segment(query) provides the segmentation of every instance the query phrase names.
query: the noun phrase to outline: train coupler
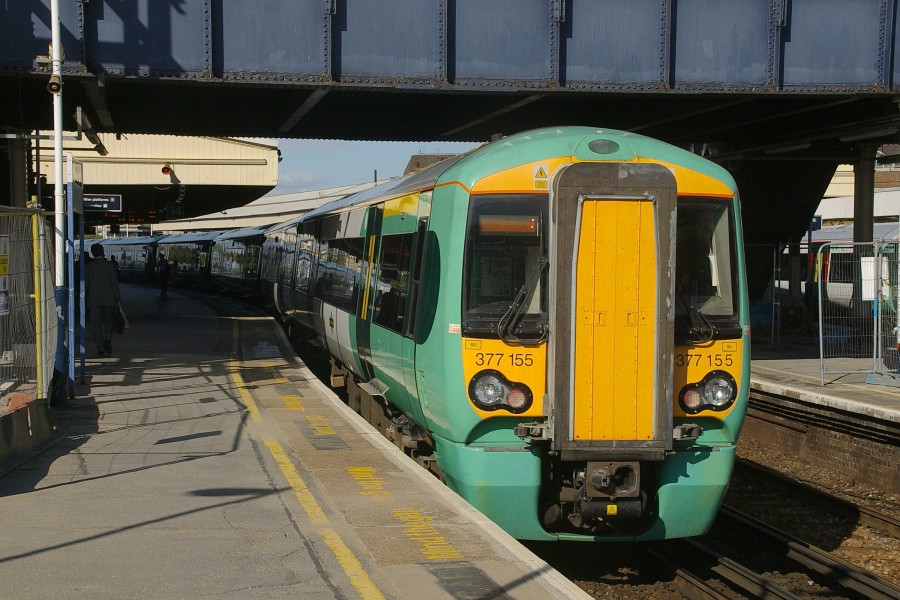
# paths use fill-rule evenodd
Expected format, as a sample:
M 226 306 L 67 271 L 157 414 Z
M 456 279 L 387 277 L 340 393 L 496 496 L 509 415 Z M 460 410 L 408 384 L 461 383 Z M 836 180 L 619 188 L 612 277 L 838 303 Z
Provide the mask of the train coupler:
M 576 504 L 574 515 L 586 522 L 592 521 L 633 520 L 640 519 L 643 514 L 643 502 L 639 499 L 633 499 L 612 501 L 608 500 L 591 500 L 583 499 Z

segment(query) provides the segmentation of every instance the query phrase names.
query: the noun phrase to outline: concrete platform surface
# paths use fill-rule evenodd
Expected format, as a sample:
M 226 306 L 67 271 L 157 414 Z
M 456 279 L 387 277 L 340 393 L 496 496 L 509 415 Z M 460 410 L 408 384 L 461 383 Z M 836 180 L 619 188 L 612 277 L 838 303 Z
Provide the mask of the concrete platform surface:
M 825 385 L 822 385 L 821 365 L 818 344 L 786 343 L 773 344 L 754 344 L 751 350 L 751 384 L 766 392 L 786 395 L 815 404 L 896 423 L 900 422 L 900 387 L 869 382 L 870 376 L 865 372 L 845 374 L 830 373 L 825 376 Z M 866 361 L 858 361 L 860 370 L 867 367 Z
M 124 305 L 132 327 L 114 340 L 112 357 L 90 358 L 73 407 L 53 410 L 59 443 L 0 480 L 0 576 L 4 598 L 247 598 L 364 599 L 509 598 L 514 599 L 583 598 L 587 595 L 485 518 L 372 430 L 297 360 L 276 323 L 264 314 L 232 300 L 172 290 L 162 299 L 154 288 L 123 284 Z

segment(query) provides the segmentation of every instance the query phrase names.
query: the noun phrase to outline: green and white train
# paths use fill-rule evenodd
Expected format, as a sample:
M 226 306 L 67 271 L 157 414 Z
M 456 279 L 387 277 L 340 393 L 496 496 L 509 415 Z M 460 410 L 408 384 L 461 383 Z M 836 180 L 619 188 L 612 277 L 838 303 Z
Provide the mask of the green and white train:
M 484 514 L 519 539 L 647 540 L 699 535 L 708 530 L 726 491 L 750 387 L 748 307 L 738 192 L 727 171 L 697 155 L 637 134 L 584 127 L 556 127 L 519 133 L 330 204 L 266 231 L 260 274 L 268 295 L 286 322 L 318 339 L 331 356 L 333 384 L 346 386 L 350 405 Z

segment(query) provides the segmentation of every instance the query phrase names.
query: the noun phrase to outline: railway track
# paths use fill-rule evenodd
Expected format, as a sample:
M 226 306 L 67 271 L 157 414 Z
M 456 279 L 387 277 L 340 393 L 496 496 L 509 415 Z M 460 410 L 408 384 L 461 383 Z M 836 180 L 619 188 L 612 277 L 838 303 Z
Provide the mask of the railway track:
M 779 472 L 746 460 L 738 460 L 735 468 L 752 471 L 755 477 L 767 478 L 798 490 L 803 493 L 833 505 L 856 515 L 858 524 L 870 527 L 893 537 L 900 538 L 900 519 L 882 512 L 852 501 L 842 498 Z
M 900 587 L 831 554 L 733 509 L 722 508 L 714 532 L 701 538 L 679 540 L 651 545 L 644 551 L 654 559 L 664 563 L 675 573 L 676 587 L 684 596 L 693 600 L 743 597 L 788 600 L 813 597 L 865 598 L 877 600 L 895 600 L 900 598 Z
M 885 600 L 900 598 L 900 587 L 882 578 L 836 556 L 738 511 L 724 506 L 720 511 L 719 517 L 737 522 L 770 539 L 773 544 L 777 545 L 777 552 L 804 568 L 809 569 L 843 588 L 857 592 L 864 597 Z
M 714 547 L 697 539 L 685 539 L 657 545 L 647 552 L 652 556 L 663 561 L 675 570 L 676 577 L 679 581 L 678 589 L 684 596 L 693 600 L 704 600 L 714 598 L 761 598 L 785 600 L 798 600 L 800 597 L 774 581 L 732 559 Z

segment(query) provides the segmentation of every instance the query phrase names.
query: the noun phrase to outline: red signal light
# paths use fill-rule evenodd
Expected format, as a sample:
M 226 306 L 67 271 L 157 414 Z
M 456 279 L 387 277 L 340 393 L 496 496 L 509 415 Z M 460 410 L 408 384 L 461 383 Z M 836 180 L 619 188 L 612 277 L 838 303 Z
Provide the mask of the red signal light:
M 162 168 L 161 170 L 162 174 L 166 175 L 170 175 L 172 171 L 171 165 L 167 162 Z

